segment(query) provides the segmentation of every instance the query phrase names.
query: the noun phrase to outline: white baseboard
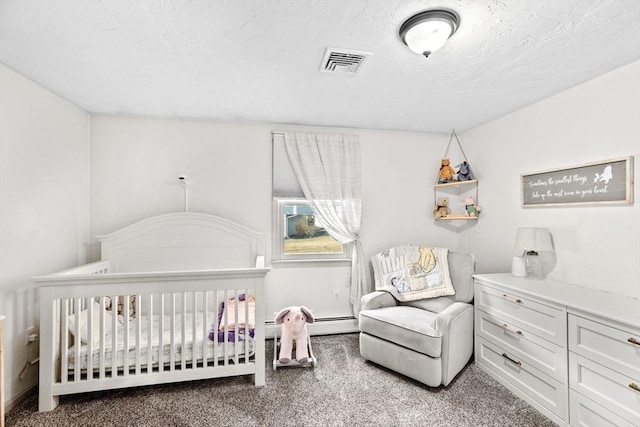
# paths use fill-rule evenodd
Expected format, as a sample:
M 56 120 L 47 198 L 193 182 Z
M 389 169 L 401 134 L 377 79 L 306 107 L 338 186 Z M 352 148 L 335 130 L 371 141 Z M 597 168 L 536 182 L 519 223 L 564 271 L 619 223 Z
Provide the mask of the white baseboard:
M 5 414 L 9 413 L 8 412 L 19 404 L 33 393 L 37 393 L 38 389 L 38 384 L 35 384 L 18 395 L 9 400 L 5 402 Z
M 339 334 L 354 333 L 359 331 L 357 318 L 339 318 L 337 319 L 319 319 L 315 322 L 307 325 L 309 335 L 322 335 Z M 272 338 L 276 330 L 280 331 L 281 325 L 276 325 L 272 322 L 266 323 L 266 335 L 267 339 Z

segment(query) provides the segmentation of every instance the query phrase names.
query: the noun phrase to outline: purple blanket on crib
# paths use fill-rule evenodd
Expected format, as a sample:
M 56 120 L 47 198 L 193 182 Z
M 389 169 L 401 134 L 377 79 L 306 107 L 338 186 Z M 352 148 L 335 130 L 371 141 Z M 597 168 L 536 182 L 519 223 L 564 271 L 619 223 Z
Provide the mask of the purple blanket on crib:
M 221 302 L 218 310 L 217 321 L 216 325 L 211 329 L 208 336 L 211 341 L 217 340 L 219 342 L 225 342 L 225 333 L 224 328 L 221 327 L 223 317 L 226 305 L 224 301 Z M 235 327 L 230 327 L 226 333 L 228 342 L 235 342 Z M 238 341 L 244 341 L 245 337 L 245 327 L 241 326 L 238 331 Z M 249 327 L 249 335 L 252 339 L 254 337 L 255 329 L 254 325 L 250 324 Z M 245 302 L 245 294 L 241 294 L 237 297 L 239 302 Z M 233 300 L 232 298 L 229 300 L 230 304 Z M 252 297 L 250 297 L 250 301 L 253 301 Z
M 218 342 L 224 342 L 224 332 L 222 331 L 211 330 L 209 334 L 209 339 L 213 341 L 217 338 Z M 234 331 L 229 331 L 227 335 L 227 342 L 235 342 L 235 335 Z M 238 341 L 244 341 L 245 331 L 241 330 L 238 334 Z M 255 329 L 250 327 L 249 334 L 251 338 L 253 338 Z

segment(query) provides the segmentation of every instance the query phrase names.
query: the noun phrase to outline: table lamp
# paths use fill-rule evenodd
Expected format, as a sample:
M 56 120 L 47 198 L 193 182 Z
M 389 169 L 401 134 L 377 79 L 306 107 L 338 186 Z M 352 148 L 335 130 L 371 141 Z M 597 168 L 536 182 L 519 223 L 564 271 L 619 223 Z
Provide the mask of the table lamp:
M 552 251 L 553 247 L 549 230 L 545 228 L 525 227 L 518 228 L 516 237 L 515 248 L 524 252 L 522 258 L 526 271 L 526 275 L 519 271 L 516 265 L 515 259 L 512 268 L 512 275 L 519 277 L 525 277 L 533 279 L 542 279 L 542 268 L 538 253 L 541 251 Z

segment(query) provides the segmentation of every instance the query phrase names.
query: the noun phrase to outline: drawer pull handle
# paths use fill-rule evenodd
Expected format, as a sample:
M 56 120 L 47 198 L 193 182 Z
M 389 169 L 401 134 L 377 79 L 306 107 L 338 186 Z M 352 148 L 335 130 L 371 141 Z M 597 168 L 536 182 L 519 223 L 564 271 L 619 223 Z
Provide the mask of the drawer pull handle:
M 640 386 L 639 386 L 635 383 L 630 383 L 628 387 L 629 387 L 634 390 L 640 392 Z
M 632 337 L 627 340 L 628 342 L 636 345 L 640 345 L 640 341 L 633 337 Z
M 521 366 L 521 362 L 519 361 L 517 361 L 508 356 L 506 353 L 502 353 L 502 357 L 506 359 L 512 363 L 518 366 Z
M 518 335 L 522 335 L 522 331 L 517 329 L 513 329 L 509 328 L 508 324 L 504 323 L 506 324 L 503 324 L 504 329 L 508 331 L 512 332 Z
M 518 298 L 518 299 L 513 300 L 513 302 L 520 304 L 522 303 L 521 299 Z M 507 294 L 503 294 L 503 296 L 505 299 L 509 299 L 509 296 Z

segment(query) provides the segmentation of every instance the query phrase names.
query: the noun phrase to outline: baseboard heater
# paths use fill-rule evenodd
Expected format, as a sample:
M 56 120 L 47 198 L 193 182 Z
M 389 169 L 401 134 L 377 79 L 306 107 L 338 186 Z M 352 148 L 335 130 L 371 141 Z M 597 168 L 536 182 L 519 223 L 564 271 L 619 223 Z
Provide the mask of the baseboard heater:
M 341 317 L 334 317 L 316 318 L 314 323 L 308 324 L 307 328 L 310 335 L 325 335 L 351 333 L 358 332 L 358 320 L 353 316 L 345 316 Z M 276 328 L 280 328 L 280 325 L 275 325 L 274 320 L 265 322 L 267 338 L 272 337 Z

